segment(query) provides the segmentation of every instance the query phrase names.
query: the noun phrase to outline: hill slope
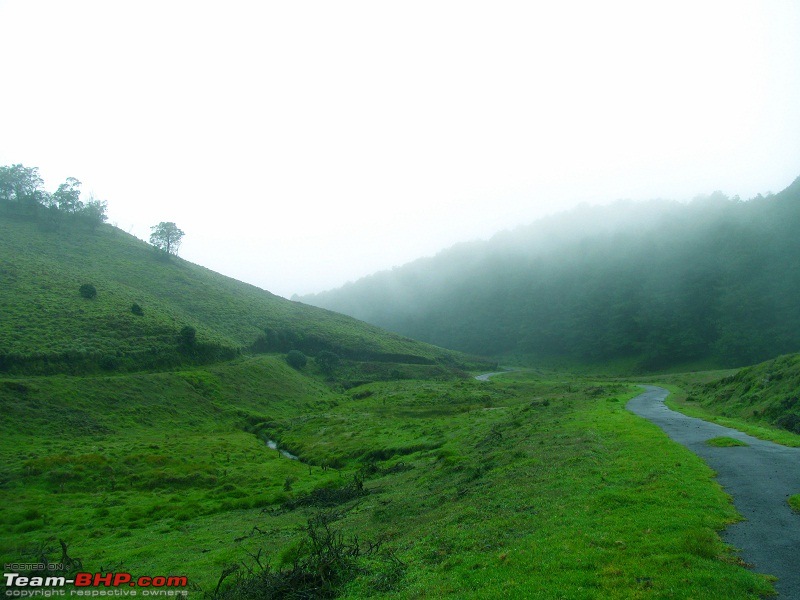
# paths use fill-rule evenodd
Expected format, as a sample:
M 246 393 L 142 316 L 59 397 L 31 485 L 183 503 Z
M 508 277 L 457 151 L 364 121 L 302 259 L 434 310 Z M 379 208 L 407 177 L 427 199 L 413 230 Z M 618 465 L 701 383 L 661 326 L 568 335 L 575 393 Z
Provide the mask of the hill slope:
M 630 357 L 647 369 L 699 361 L 728 366 L 749 364 L 800 349 L 800 307 L 795 300 L 800 292 L 800 236 L 800 178 L 781 193 L 744 202 L 717 193 L 687 204 L 665 201 L 642 203 L 620 202 L 608 207 L 582 208 L 495 236 L 491 241 L 459 245 L 429 258 L 359 280 L 340 289 L 302 298 L 309 303 L 335 310 L 422 340 L 470 352 L 497 355 L 520 353 L 591 361 Z
M 689 400 L 699 401 L 702 407 L 720 415 L 747 419 L 754 422 L 782 428 L 794 433 L 800 433 L 800 354 L 782 356 L 757 365 L 741 369 L 734 374 L 714 382 L 693 386 Z
M 405 338 L 341 315 L 296 303 L 174 257 L 167 261 L 149 245 L 111 226 L 102 226 L 93 232 L 76 227 L 44 232 L 35 222 L 5 218 L 0 219 L 0 301 L 3 317 L 0 321 L 0 372 L 17 373 L 78 372 L 100 368 L 110 370 L 152 368 L 188 362 L 206 362 L 232 357 L 243 349 L 285 352 L 294 348 L 313 355 L 325 349 L 351 359 L 426 364 L 459 362 L 462 356 Z M 92 284 L 98 292 L 93 300 L 82 297 L 78 289 L 84 284 Z M 141 307 L 141 314 L 135 314 L 134 303 Z M 196 337 L 184 330 L 193 327 Z

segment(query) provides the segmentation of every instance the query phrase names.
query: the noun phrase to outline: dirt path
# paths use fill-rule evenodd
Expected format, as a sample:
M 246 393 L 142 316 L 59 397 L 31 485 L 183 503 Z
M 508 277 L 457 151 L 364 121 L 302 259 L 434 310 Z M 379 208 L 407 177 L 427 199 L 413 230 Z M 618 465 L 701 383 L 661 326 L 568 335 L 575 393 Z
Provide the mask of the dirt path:
M 682 444 L 703 458 L 717 474 L 717 480 L 732 497 L 736 508 L 746 520 L 728 527 L 722 534 L 725 541 L 742 550 L 741 555 L 756 571 L 778 576 L 775 586 L 781 600 L 787 599 L 800 600 L 800 515 L 793 512 L 786 502 L 788 496 L 800 493 L 800 448 L 789 448 L 754 438 L 741 432 L 672 411 L 663 404 L 669 391 L 655 386 L 644 386 L 646 391 L 629 402 L 626 408 L 660 426 L 671 439 Z M 709 446 L 705 440 L 720 436 L 726 436 L 746 442 L 750 446 L 722 448 Z

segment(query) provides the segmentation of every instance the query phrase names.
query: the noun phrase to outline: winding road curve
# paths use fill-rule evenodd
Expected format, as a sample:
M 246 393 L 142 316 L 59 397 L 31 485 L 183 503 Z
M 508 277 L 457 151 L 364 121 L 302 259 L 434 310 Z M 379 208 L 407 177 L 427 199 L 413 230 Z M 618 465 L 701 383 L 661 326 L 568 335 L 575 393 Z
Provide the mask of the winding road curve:
M 735 507 L 746 520 L 729 526 L 722 534 L 725 541 L 742 550 L 741 555 L 756 571 L 778 576 L 775 586 L 780 599 L 800 600 L 800 515 L 794 513 L 787 504 L 788 495 L 800 494 L 800 448 L 790 448 L 755 438 L 741 432 L 672 411 L 663 403 L 669 392 L 663 388 L 643 385 L 646 391 L 628 402 L 627 409 L 649 420 L 664 430 L 671 439 L 682 444 L 700 456 L 717 474 L 717 480 L 732 497 Z M 726 436 L 746 442 L 749 446 L 720 448 L 707 445 L 706 440 L 720 436 Z

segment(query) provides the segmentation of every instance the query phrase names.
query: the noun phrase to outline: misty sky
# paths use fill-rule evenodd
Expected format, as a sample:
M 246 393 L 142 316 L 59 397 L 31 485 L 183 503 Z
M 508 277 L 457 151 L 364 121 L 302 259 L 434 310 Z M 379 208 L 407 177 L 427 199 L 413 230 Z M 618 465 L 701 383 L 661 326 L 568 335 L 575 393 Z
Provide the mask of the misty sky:
M 629 2 L 301 1 L 273 2 L 0 0 L 0 60 L 2 67 L 0 163 L 38 166 L 50 192 L 69 175 L 82 180 L 84 192 L 108 201 L 110 222 L 146 240 L 154 223 L 174 220 L 186 233 L 180 256 L 284 296 L 320 291 L 468 240 L 489 237 L 495 232 L 577 204 L 660 197 L 684 200 L 718 189 L 745 198 L 786 187 L 800 172 L 800 4 L 794 0 Z

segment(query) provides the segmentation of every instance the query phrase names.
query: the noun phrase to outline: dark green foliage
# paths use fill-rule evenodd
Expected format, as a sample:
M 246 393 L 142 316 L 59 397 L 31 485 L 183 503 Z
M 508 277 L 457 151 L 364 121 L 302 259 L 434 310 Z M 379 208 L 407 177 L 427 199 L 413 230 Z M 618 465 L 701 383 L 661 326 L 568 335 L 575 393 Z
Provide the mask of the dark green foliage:
M 100 224 L 107 220 L 107 203 L 91 197 L 87 204 L 80 200 L 80 181 L 69 176 L 52 195 L 43 189 L 44 182 L 38 172 L 38 168 L 27 168 L 20 164 L 8 166 L 0 166 L 0 215 L 11 217 L 37 221 L 44 230 L 51 231 L 58 230 L 64 222 L 87 224 L 92 231 Z
M 90 199 L 84 205 L 80 215 L 82 220 L 93 230 L 100 226 L 103 223 L 107 221 L 107 202 L 102 200 L 96 199 L 90 195 Z
M 187 325 L 183 327 L 180 331 L 179 336 L 179 344 L 182 348 L 186 349 L 190 349 L 196 346 L 196 333 L 197 333 L 195 328 Z
M 289 365 L 296 369 L 301 369 L 306 366 L 307 362 L 307 358 L 305 354 L 297 350 L 292 350 L 286 354 L 286 360 Z
M 262 353 L 269 352 L 270 348 L 267 337 L 260 333 L 250 347 L 250 351 L 254 353 Z
M 336 516 L 325 513 L 319 513 L 310 519 L 304 529 L 306 536 L 292 552 L 284 556 L 289 566 L 281 570 L 273 569 L 268 565 L 261 565 L 258 560 L 259 571 L 254 573 L 251 567 L 248 575 L 239 577 L 232 585 L 220 591 L 219 584 L 214 597 L 225 600 L 254 599 L 263 600 L 291 598 L 312 600 L 336 598 L 347 584 L 359 576 L 371 575 L 373 581 L 372 592 L 384 592 L 392 590 L 403 577 L 406 566 L 390 551 L 381 550 L 382 541 L 360 543 L 357 535 L 347 538 L 341 530 L 330 525 Z M 245 571 L 237 565 L 224 570 L 220 581 L 220 585 L 228 575 Z
M 648 370 L 694 362 L 730 366 L 749 364 L 800 349 L 800 236 L 800 178 L 780 194 L 742 202 L 719 193 L 685 204 L 663 201 L 644 203 L 621 202 L 607 207 L 583 208 L 499 235 L 489 241 L 459 245 L 430 258 L 365 278 L 341 289 L 306 298 L 312 304 L 345 313 L 412 337 L 447 347 L 486 355 L 525 354 L 540 358 L 590 362 L 624 358 Z
M 79 292 L 82 297 L 88 299 L 94 299 L 97 295 L 97 291 L 94 285 L 86 283 L 88 284 L 82 284 L 79 289 Z
M 157 225 L 151 227 L 150 243 L 155 247 L 164 252 L 165 256 L 173 255 L 177 255 L 183 236 L 185 235 L 183 231 L 178 228 L 174 222 L 161 222 Z
M 344 484 L 337 486 L 324 486 L 285 502 L 280 506 L 284 510 L 292 510 L 302 507 L 307 507 L 328 508 L 340 505 L 369 494 L 364 488 L 362 478 L 357 475 Z
M 43 188 L 44 183 L 38 172 L 38 167 L 27 168 L 20 164 L 0 167 L 0 201 L 6 204 L 6 208 L 10 211 L 12 203 L 20 208 L 25 207 L 35 214 L 37 206 L 45 200 L 47 195 Z
M 133 303 L 131 306 L 131 313 L 138 316 L 143 316 L 144 312 L 141 306 L 137 303 Z
M 714 412 L 768 423 L 794 433 L 800 433 L 800 399 L 797 394 L 800 387 L 800 355 L 794 354 L 779 357 L 773 360 L 757 365 L 739 370 L 736 374 L 710 383 L 695 385 L 691 390 L 691 398 Z
M 323 349 L 315 358 L 316 363 L 325 374 L 332 374 L 340 362 L 340 358 L 337 354 Z
M 796 413 L 788 413 L 780 416 L 774 421 L 776 425 L 791 432 L 800 434 L 800 415 Z
M 81 182 L 70 176 L 65 182 L 58 187 L 57 191 L 51 195 L 50 202 L 63 212 L 75 214 L 80 212 L 83 208 L 83 204 L 80 200 L 80 188 Z

